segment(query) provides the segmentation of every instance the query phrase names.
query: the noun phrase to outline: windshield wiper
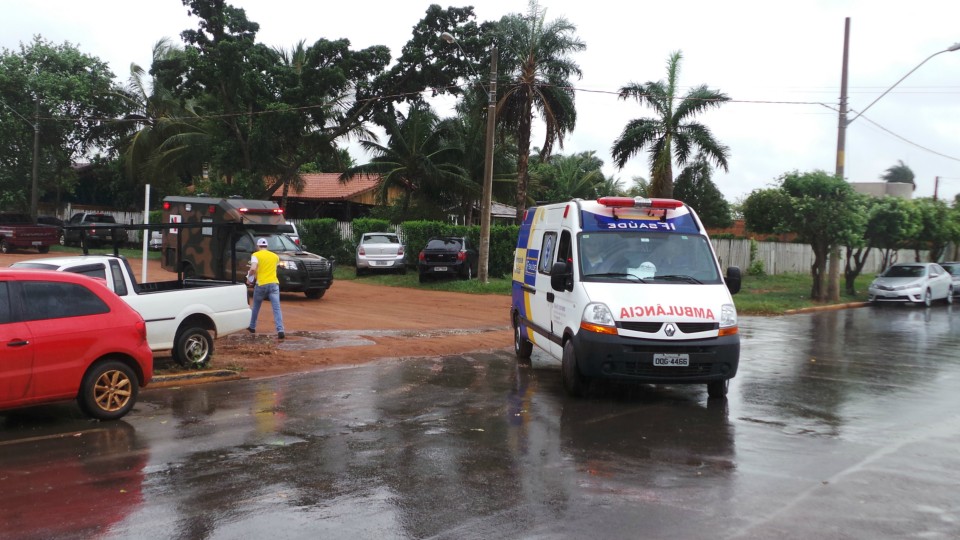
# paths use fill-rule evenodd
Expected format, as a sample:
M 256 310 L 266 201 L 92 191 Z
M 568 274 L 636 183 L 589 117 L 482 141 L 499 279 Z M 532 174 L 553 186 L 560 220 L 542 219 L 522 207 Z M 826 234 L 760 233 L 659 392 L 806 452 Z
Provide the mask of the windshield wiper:
M 630 273 L 619 273 L 610 272 L 606 273 L 601 273 L 587 274 L 583 277 L 612 277 L 617 278 L 635 280 L 640 282 L 647 283 L 645 279 Z
M 682 281 L 690 283 L 701 284 L 703 283 L 699 280 L 689 275 L 678 275 L 658 275 L 654 278 L 659 280 L 676 281 Z

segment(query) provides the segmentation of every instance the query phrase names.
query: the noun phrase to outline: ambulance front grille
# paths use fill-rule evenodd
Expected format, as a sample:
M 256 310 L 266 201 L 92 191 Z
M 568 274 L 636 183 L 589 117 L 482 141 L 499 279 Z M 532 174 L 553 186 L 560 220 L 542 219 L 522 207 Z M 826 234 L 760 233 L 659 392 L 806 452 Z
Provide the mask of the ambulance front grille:
M 617 322 L 617 327 L 626 330 L 648 333 L 658 333 L 664 323 L 659 322 L 621 322 Z M 676 325 L 681 332 L 687 334 L 715 330 L 719 328 L 719 323 L 697 322 L 699 323 L 676 323 Z
M 613 370 L 617 373 L 630 376 L 641 376 L 649 378 L 663 377 L 661 378 L 694 377 L 709 375 L 712 373 L 714 364 L 708 363 L 692 363 L 688 366 L 674 367 L 653 366 L 652 362 L 628 361 L 628 362 L 616 362 Z

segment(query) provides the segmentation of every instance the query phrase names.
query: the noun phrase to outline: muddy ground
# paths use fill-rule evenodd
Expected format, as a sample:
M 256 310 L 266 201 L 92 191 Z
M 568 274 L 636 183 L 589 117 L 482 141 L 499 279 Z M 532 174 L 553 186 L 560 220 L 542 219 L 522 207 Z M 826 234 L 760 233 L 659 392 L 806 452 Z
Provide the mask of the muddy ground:
M 371 285 L 362 279 L 355 281 L 336 281 L 321 300 L 309 300 L 302 294 L 282 293 L 281 302 L 287 339 L 278 341 L 268 301 L 261 308 L 256 335 L 245 332 L 219 338 L 215 342 L 215 355 L 210 367 L 240 369 L 244 376 L 254 378 L 362 363 L 380 359 L 446 355 L 512 347 L 512 336 L 509 324 L 510 297 L 500 295 L 474 295 Z M 59 255 L 55 253 L 18 252 L 0 255 L 0 266 L 10 266 L 14 261 Z M 176 275 L 160 269 L 159 261 L 152 260 L 147 263 L 147 282 L 173 279 Z M 157 372 L 164 372 L 175 369 L 169 356 L 161 353 L 156 358 Z M 130 259 L 138 281 L 143 281 L 141 260 Z

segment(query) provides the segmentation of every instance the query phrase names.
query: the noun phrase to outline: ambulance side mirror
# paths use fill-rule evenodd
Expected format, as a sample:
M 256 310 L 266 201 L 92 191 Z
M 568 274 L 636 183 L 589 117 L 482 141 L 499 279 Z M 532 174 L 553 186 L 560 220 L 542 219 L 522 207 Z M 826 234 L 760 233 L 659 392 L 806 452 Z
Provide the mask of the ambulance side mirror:
M 741 271 L 739 267 L 732 266 L 727 268 L 726 285 L 731 294 L 737 294 L 741 288 Z
M 572 271 L 568 263 L 561 261 L 556 261 L 551 268 L 551 286 L 555 291 L 573 290 L 572 275 Z

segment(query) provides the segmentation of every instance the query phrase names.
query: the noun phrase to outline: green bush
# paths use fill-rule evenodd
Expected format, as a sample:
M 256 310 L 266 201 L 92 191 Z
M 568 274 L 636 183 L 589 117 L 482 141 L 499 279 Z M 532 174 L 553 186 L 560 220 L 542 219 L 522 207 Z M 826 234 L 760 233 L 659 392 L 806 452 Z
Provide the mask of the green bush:
M 339 264 L 354 264 L 355 256 L 352 246 L 347 245 L 341 238 L 339 228 L 336 220 L 332 218 L 324 218 L 320 219 L 310 219 L 302 221 L 297 227 L 302 241 L 308 251 L 329 258 L 335 258 Z
M 409 221 L 401 224 L 405 241 L 409 255 L 408 262 L 415 263 L 420 251 L 431 237 L 438 236 L 467 236 L 479 251 L 480 237 L 480 226 L 466 226 L 434 221 Z M 491 226 L 490 235 L 488 270 L 489 275 L 493 277 L 504 277 L 512 274 L 515 248 L 520 226 L 512 225 L 506 226 Z

